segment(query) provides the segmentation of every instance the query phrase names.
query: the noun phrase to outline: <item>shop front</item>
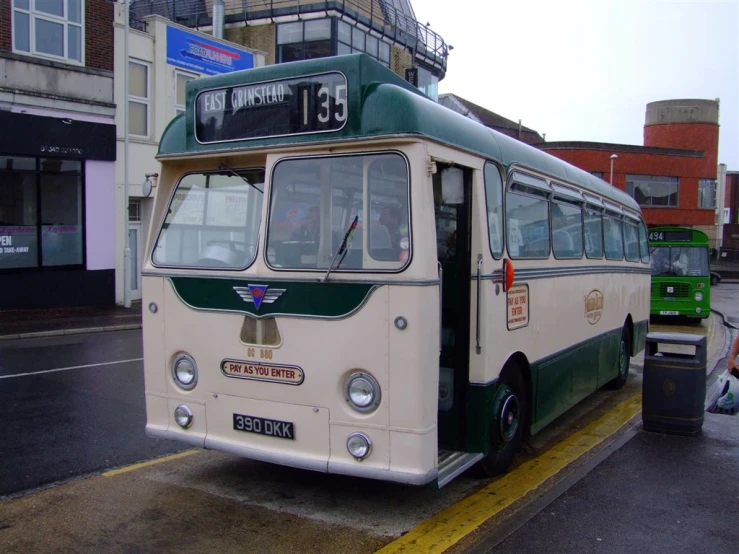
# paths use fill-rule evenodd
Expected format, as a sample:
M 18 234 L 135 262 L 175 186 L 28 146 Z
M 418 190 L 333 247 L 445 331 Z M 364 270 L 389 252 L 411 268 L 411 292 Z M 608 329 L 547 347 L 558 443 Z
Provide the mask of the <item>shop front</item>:
M 77 120 L 72 117 L 51 117 L 0 110 L 0 129 L 5 130 L 0 137 L 0 292 L 0 310 L 8 310 L 113 305 L 115 301 L 115 172 L 115 126 L 107 123 Z

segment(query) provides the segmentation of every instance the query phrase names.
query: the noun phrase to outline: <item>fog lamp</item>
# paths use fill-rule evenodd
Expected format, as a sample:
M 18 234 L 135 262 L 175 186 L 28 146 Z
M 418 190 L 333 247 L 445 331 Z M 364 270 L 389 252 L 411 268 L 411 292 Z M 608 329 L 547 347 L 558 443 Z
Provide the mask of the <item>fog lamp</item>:
M 189 428 L 192 424 L 193 418 L 193 414 L 191 410 L 185 405 L 178 405 L 174 412 L 174 418 L 177 424 L 184 429 Z
M 350 454 L 358 461 L 360 461 L 368 457 L 371 452 L 372 444 L 368 436 L 362 433 L 357 432 L 349 435 L 347 442 L 347 448 Z
M 695 310 L 696 313 L 699 314 L 703 311 L 702 310 L 700 307 L 697 307 Z

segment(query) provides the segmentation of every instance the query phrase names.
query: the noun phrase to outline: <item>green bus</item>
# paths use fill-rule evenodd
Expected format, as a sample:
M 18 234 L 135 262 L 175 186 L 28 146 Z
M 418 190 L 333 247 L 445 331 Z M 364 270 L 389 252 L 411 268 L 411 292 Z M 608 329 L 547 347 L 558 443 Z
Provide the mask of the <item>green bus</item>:
M 677 227 L 655 227 L 649 229 L 650 255 L 652 272 L 651 289 L 651 315 L 670 316 L 685 316 L 693 318 L 707 318 L 710 314 L 709 239 L 705 233 L 693 229 Z

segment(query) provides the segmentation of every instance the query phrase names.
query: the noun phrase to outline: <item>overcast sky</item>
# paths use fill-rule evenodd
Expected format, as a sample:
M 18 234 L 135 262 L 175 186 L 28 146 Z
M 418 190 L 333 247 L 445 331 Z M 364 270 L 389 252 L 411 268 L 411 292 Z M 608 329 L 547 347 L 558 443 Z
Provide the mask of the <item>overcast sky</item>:
M 653 0 L 411 0 L 419 23 L 427 23 L 455 48 L 449 55 L 447 76 L 440 84 L 440 93 L 454 93 L 477 104 L 546 135 L 546 141 L 578 140 L 642 145 L 646 104 L 652 101 L 689 98 L 720 99 L 720 128 L 719 163 L 726 163 L 729 170 L 739 171 L 739 0 L 657 1 Z

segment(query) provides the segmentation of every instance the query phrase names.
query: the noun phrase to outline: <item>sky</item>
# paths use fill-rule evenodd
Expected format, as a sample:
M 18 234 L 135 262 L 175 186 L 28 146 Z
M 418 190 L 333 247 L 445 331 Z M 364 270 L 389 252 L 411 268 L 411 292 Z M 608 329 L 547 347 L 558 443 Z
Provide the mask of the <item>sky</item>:
M 439 83 L 439 93 L 453 93 L 534 130 L 546 135 L 546 141 L 587 141 L 642 145 L 646 105 L 652 101 L 693 98 L 720 99 L 719 163 L 726 163 L 729 171 L 739 171 L 739 0 L 704 0 L 682 1 L 628 0 L 411 0 L 418 22 L 427 24 L 455 49 L 449 53 L 446 77 Z

